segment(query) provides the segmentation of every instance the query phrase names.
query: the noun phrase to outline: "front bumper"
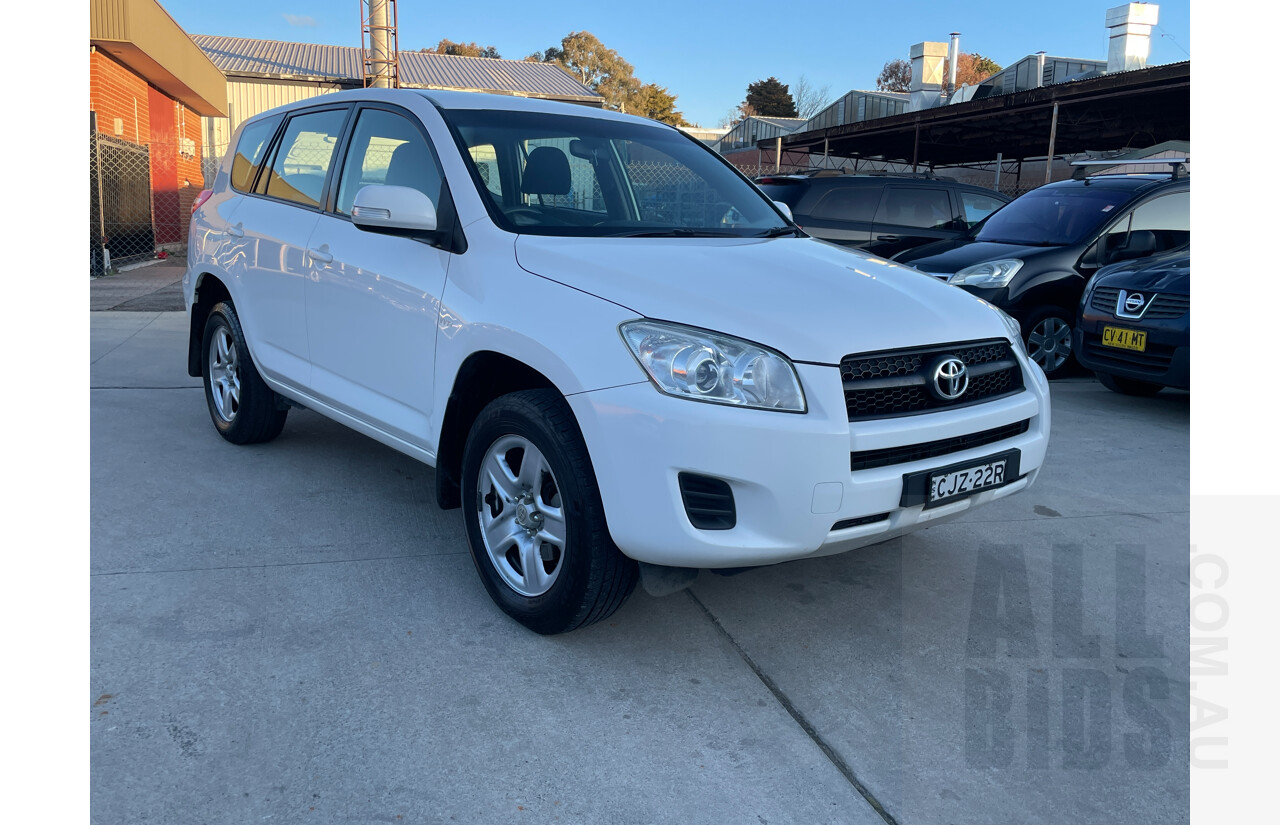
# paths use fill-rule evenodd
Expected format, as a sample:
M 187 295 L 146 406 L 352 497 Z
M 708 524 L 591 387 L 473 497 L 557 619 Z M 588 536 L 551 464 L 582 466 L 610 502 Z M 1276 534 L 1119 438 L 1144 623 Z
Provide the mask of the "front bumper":
M 1082 317 L 1081 322 L 1073 333 L 1073 348 L 1079 362 L 1092 371 L 1184 390 L 1190 388 L 1190 360 L 1189 335 L 1185 319 L 1162 323 L 1147 321 L 1133 321 L 1090 312 Z M 1144 352 L 1135 352 L 1101 345 L 1103 328 L 1108 325 L 1147 332 L 1147 346 Z
M 1039 369 L 1023 361 L 1026 388 L 1019 394 L 972 406 L 931 413 L 849 423 L 838 367 L 797 365 L 810 410 L 804 415 L 726 407 L 665 396 L 643 382 L 568 397 L 590 452 L 613 540 L 627 556 L 651 564 L 701 568 L 754 566 L 832 554 L 875 543 L 955 517 L 972 508 L 1026 489 L 1038 475 L 1047 447 L 1050 424 L 1048 385 Z M 991 455 L 1011 449 L 1020 450 L 1020 480 L 927 510 L 921 505 L 902 507 L 903 476 Z M 1026 420 L 1027 432 L 1004 440 L 927 459 L 856 471 L 850 469 L 850 453 L 926 443 L 985 431 Z M 736 526 L 727 530 L 697 530 L 686 515 L 677 478 L 682 471 L 723 479 L 733 491 L 737 515 Z M 838 523 L 872 517 L 878 520 L 834 529 Z

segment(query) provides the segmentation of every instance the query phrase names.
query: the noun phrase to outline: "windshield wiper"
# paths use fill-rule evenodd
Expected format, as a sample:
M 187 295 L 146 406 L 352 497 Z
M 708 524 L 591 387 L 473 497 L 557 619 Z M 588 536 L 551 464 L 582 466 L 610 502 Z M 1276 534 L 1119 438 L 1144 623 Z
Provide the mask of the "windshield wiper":
M 781 237 L 785 235 L 790 235 L 798 237 L 803 235 L 796 227 L 790 226 L 784 226 L 780 227 L 776 227 L 752 237 L 769 238 Z
M 708 230 L 679 227 L 657 230 L 648 230 L 612 235 L 608 237 L 636 238 L 645 237 L 732 237 L 739 238 L 743 236 L 735 232 L 727 232 L 715 230 Z

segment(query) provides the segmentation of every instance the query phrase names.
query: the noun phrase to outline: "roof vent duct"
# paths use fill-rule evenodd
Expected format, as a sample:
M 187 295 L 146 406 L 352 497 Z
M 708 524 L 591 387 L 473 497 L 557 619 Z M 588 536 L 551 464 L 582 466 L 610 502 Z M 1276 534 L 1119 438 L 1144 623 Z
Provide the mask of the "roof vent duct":
M 950 35 L 950 44 L 948 58 L 949 73 L 948 74 L 947 93 L 953 95 L 956 90 L 960 41 L 960 32 L 952 32 Z
M 939 104 L 943 80 L 944 66 L 947 54 L 947 44 L 940 42 L 921 42 L 911 46 L 910 52 L 911 62 L 910 102 L 909 111 L 918 111 L 933 108 Z
M 1109 43 L 1107 67 L 1108 73 L 1146 68 L 1150 48 L 1150 34 L 1152 27 L 1158 23 L 1158 5 L 1147 3 L 1130 3 L 1109 9 L 1106 13 L 1106 25 L 1109 31 Z

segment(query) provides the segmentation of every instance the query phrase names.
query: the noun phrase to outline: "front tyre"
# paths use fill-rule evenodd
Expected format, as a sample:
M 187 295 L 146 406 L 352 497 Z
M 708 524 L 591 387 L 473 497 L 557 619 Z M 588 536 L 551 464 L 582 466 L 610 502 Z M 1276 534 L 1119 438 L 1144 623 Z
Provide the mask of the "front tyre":
M 468 435 L 463 455 L 463 510 L 472 557 L 486 590 L 503 611 L 535 632 L 546 635 L 566 632 L 603 619 L 615 612 L 635 588 L 638 566 L 619 551 L 609 536 L 592 464 L 574 417 L 565 400 L 555 390 L 530 390 L 507 394 L 490 403 L 480 414 Z
M 221 302 L 213 307 L 206 323 L 202 344 L 203 378 L 206 399 L 211 417 L 218 432 L 228 441 L 241 445 L 271 441 L 282 432 L 288 410 L 261 378 L 250 355 L 234 306 L 229 302 Z

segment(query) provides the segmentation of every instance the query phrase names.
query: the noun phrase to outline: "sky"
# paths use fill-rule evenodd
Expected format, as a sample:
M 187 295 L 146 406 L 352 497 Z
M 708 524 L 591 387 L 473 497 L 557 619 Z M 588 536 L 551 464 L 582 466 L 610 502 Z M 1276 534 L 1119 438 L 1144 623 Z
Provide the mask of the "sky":
M 442 38 L 495 46 L 503 57 L 517 59 L 556 44 L 571 31 L 589 31 L 633 65 L 640 81 L 656 83 L 678 96 L 677 107 L 691 123 L 714 127 L 743 100 L 749 83 L 771 76 L 791 85 L 803 74 L 814 87 L 828 86 L 833 99 L 852 89 L 872 89 L 885 61 L 908 58 L 911 44 L 923 41 L 947 41 L 951 32 L 961 32 L 961 51 L 981 54 L 1004 66 L 1039 50 L 1055 56 L 1106 60 L 1105 10 L 1121 4 L 1113 0 L 1060 3 L 993 2 L 832 3 L 832 11 L 793 11 L 795 4 L 749 0 L 718 2 L 574 3 L 486 2 L 480 5 L 398 0 L 399 48 L 410 51 L 434 45 Z M 221 35 L 352 46 L 360 43 L 360 6 L 358 0 L 320 0 L 273 2 L 266 0 L 161 0 L 163 6 L 189 34 Z M 1159 2 L 1159 23 L 1153 31 L 1150 65 L 1190 60 L 1190 1 Z

